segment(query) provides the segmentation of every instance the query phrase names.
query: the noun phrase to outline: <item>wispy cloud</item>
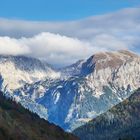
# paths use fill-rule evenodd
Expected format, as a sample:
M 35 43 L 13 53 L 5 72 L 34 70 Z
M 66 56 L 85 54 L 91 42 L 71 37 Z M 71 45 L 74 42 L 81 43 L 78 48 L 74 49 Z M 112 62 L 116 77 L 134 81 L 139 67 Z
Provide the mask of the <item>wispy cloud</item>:
M 35 57 L 40 58 L 46 59 L 50 63 L 55 65 L 57 64 L 62 65 L 66 65 L 72 63 L 78 59 L 82 59 L 89 56 L 98 51 L 106 50 L 129 49 L 133 49 L 137 48 L 140 43 L 139 39 L 140 33 L 140 8 L 131 8 L 129 9 L 125 9 L 117 12 L 104 15 L 100 16 L 92 17 L 85 19 L 76 21 L 66 22 L 42 22 L 20 21 L 16 20 L 0 19 L 0 52 L 2 54 L 14 54 L 12 55 L 24 54 Z

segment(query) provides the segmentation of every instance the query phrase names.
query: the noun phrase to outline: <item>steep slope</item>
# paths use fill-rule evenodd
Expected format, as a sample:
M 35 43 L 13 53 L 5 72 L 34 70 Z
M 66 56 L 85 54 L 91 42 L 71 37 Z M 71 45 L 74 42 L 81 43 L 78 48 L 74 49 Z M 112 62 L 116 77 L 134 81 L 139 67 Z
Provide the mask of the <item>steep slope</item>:
M 71 134 L 66 133 L 60 128 L 44 120 L 39 118 L 36 114 L 31 113 L 25 109 L 20 105 L 13 101 L 4 97 L 2 92 L 0 92 L 0 139 L 3 140 L 79 140 Z
M 125 100 L 121 103 L 117 105 L 105 113 L 94 119 L 85 125 L 75 130 L 74 133 L 75 134 L 81 138 L 81 140 L 119 140 L 119 138 L 122 139 L 128 137 L 138 140 L 140 139 L 140 88 L 132 94 L 129 98 Z
M 59 77 L 59 73 L 55 72 L 46 62 L 43 62 L 37 59 L 23 56 L 8 56 L 0 55 L 0 73 L 4 80 L 3 84 L 3 88 L 5 88 L 6 86 L 7 90 L 8 90 L 12 91 L 18 88 L 23 86 L 26 83 L 33 83 L 40 80 L 47 78 L 55 78 Z
M 90 120 L 105 112 L 113 106 L 117 104 L 125 99 L 131 95 L 133 91 L 139 87 L 140 83 L 140 57 L 132 52 L 126 51 L 118 51 L 116 52 L 109 52 L 99 53 L 92 56 L 87 60 L 83 61 L 82 64 L 80 62 L 80 69 L 78 69 L 78 74 L 74 76 L 65 79 L 55 80 L 47 80 L 38 82 L 32 85 L 27 84 L 22 88 L 15 91 L 15 95 L 24 99 L 28 98 L 43 106 L 47 108 L 48 114 L 48 120 L 62 127 L 67 130 L 72 130 L 84 124 Z M 69 71 L 67 68 L 67 72 Z M 71 70 L 70 73 L 71 76 Z

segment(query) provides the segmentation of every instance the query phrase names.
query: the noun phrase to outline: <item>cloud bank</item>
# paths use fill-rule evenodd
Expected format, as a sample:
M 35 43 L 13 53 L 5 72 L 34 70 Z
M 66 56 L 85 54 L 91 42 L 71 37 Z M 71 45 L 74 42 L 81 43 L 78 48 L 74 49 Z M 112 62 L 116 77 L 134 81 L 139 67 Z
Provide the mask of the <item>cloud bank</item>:
M 59 66 L 67 65 L 72 63 L 80 59 L 83 59 L 91 55 L 96 52 L 101 51 L 115 50 L 124 49 L 139 50 L 139 46 L 140 42 L 139 40 L 140 32 L 140 8 L 132 8 L 130 9 L 125 9 L 117 12 L 104 15 L 100 16 L 91 17 L 86 19 L 76 21 L 62 22 L 42 22 L 20 21 L 14 20 L 0 19 L 0 54 L 17 55 L 27 55 L 33 57 L 39 58 L 46 59 L 48 63 Z

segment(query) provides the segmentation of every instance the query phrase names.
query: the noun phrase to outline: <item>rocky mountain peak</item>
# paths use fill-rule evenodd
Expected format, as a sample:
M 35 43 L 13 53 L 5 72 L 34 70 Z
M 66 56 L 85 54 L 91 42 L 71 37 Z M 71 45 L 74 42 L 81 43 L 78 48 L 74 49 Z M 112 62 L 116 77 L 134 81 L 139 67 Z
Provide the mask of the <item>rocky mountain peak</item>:
M 139 59 L 140 61 L 140 57 L 134 53 L 127 50 L 120 50 L 116 52 L 103 52 L 97 53 L 92 56 L 88 59 L 87 60 L 84 64 L 83 62 L 82 69 L 82 74 L 88 74 L 94 71 L 94 70 L 98 71 L 98 70 L 107 68 L 108 67 L 112 69 L 115 69 L 128 62 L 132 62 L 131 61 Z

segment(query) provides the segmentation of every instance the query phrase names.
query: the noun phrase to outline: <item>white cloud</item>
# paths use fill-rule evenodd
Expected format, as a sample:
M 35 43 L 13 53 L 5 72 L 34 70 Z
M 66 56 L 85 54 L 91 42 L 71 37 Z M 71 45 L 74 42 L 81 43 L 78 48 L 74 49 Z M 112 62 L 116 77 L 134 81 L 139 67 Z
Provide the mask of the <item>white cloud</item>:
M 15 55 L 24 54 L 35 57 L 40 58 L 46 59 L 50 63 L 56 65 L 65 65 L 73 63 L 74 61 L 88 57 L 94 53 L 98 51 L 108 50 L 127 49 L 138 49 L 140 43 L 139 39 L 140 33 L 140 8 L 131 8 L 129 9 L 125 9 L 117 12 L 104 15 L 100 16 L 91 17 L 86 19 L 76 21 L 62 22 L 40 22 L 22 21 L 14 20 L 0 19 L 0 36 L 1 34 L 0 41 L 0 54 L 10 54 Z M 6 36 L 8 37 L 1 37 Z
M 27 55 L 33 57 L 46 59 L 49 63 L 56 65 L 63 65 L 70 64 L 79 59 L 81 59 L 91 55 L 95 48 L 91 47 L 89 43 L 87 42 L 81 41 L 75 38 L 65 37 L 67 36 L 62 36 L 58 34 L 46 33 L 42 33 L 29 38 L 25 38 L 16 39 L 8 37 L 0 37 L 0 54 L 17 55 Z
M 46 32 L 47 33 L 42 33 L 32 37 L 33 38 L 23 38 L 19 40 L 24 44 L 28 46 L 31 51 L 31 52 L 29 55 L 39 58 L 45 58 L 49 63 L 54 64 L 64 65 L 72 63 L 77 60 L 91 55 L 93 52 L 95 48 L 94 48 L 87 42 L 81 41 L 75 38 L 72 38 L 64 36 L 57 34 L 48 33 Z
M 128 47 L 126 43 L 124 42 L 126 41 L 123 41 L 112 35 L 104 34 L 100 34 L 98 35 L 97 35 L 93 38 L 92 43 L 92 45 L 98 47 L 99 48 L 103 48 L 107 50 L 116 50 L 119 49 L 117 50 L 122 49 L 128 49 Z
M 0 37 L 0 54 L 7 55 L 20 55 L 29 53 L 30 51 L 29 47 L 27 47 L 23 42 L 22 44 L 19 40 L 10 38 L 8 37 Z
M 50 63 L 54 65 L 65 65 L 70 64 L 76 61 L 77 60 L 82 59 L 88 57 L 94 53 L 98 51 L 116 50 L 119 49 L 127 49 L 127 44 L 123 42 L 125 41 L 121 41 L 114 37 L 106 34 L 103 34 L 95 36 L 92 40 L 88 41 L 78 40 L 80 39 L 58 35 L 60 34 L 54 34 L 46 32 L 47 33 L 42 33 L 34 36 L 30 38 L 25 38 L 15 39 L 7 37 L 0 37 L 0 54 L 23 55 L 22 54 L 38 58 L 42 58 L 47 60 Z

